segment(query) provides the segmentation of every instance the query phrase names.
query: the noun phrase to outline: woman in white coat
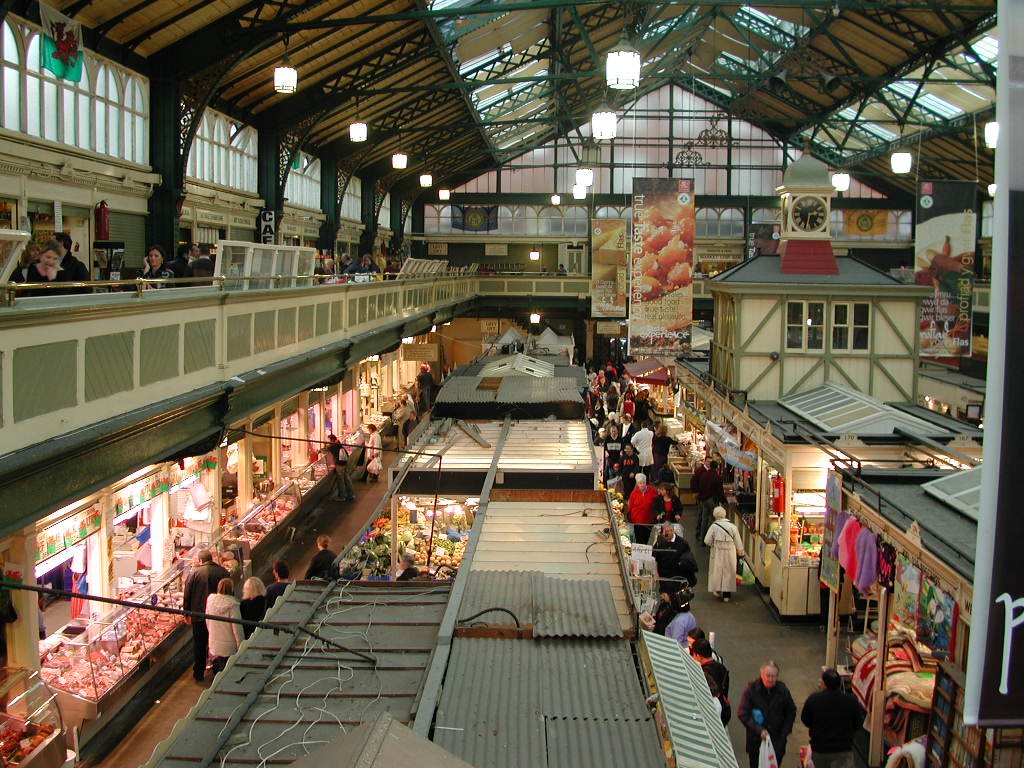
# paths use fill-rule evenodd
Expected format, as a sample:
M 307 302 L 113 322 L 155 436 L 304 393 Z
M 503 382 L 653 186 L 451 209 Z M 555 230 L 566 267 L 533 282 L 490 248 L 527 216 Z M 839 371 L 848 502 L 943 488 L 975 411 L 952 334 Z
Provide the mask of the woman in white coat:
M 214 675 L 224 669 L 228 658 L 235 653 L 243 642 L 242 624 L 215 621 L 207 621 L 209 640 L 209 648 Z M 218 584 L 217 593 L 208 595 L 206 607 L 206 614 L 241 620 L 240 604 L 234 595 L 234 582 L 229 578 L 223 578 Z
M 716 506 L 713 511 L 713 521 L 704 537 L 704 543 L 711 548 L 708 584 L 708 590 L 729 603 L 731 593 L 734 589 L 736 584 L 737 556 L 743 556 L 744 552 L 741 538 L 736 526 L 725 517 L 727 513 L 724 507 Z

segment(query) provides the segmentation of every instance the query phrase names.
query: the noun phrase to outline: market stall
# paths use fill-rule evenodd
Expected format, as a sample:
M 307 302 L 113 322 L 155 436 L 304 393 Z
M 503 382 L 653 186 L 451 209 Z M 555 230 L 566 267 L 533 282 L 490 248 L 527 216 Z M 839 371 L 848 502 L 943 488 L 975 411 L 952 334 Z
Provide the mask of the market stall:
M 673 369 L 656 357 L 646 357 L 625 365 L 625 371 L 637 385 L 646 387 L 649 391 L 649 395 L 653 411 L 660 415 L 675 416 L 675 401 L 673 389 Z
M 35 671 L 9 667 L 0 670 L 0 757 L 0 763 L 7 768 L 58 768 L 66 763 L 66 754 L 63 723 L 54 695 L 46 686 Z

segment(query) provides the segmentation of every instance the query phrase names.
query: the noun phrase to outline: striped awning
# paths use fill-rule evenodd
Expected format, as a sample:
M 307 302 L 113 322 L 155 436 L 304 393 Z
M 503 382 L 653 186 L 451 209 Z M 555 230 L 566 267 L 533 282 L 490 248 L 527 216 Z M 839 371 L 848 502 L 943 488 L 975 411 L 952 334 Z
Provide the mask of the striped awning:
M 676 640 L 642 630 L 641 635 L 654 675 L 656 685 L 676 760 L 676 766 L 680 768 L 738 768 L 735 753 L 719 715 L 700 665 L 684 652 Z

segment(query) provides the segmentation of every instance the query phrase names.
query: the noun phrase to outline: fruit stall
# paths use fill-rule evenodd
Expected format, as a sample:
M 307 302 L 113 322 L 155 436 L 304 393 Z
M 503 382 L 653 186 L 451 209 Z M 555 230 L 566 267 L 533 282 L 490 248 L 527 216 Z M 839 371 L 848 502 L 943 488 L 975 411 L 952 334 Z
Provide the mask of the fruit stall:
M 415 565 L 423 575 L 439 580 L 453 579 L 460 566 L 479 504 L 479 497 L 432 496 L 399 495 L 392 497 L 391 515 L 381 515 L 365 531 L 358 544 L 347 553 L 342 568 L 342 577 L 386 580 L 397 576 L 401 568 L 401 557 L 404 552 L 413 553 Z

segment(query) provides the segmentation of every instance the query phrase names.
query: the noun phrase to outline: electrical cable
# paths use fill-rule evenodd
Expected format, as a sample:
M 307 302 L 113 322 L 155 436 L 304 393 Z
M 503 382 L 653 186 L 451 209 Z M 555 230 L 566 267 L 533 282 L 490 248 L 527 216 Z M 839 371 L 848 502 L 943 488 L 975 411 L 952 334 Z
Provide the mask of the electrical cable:
M 467 623 L 480 616 L 492 612 L 500 612 L 508 614 L 515 622 L 517 630 L 522 627 L 518 618 L 511 610 L 501 607 L 491 607 L 482 610 L 470 616 L 456 620 L 458 624 Z

